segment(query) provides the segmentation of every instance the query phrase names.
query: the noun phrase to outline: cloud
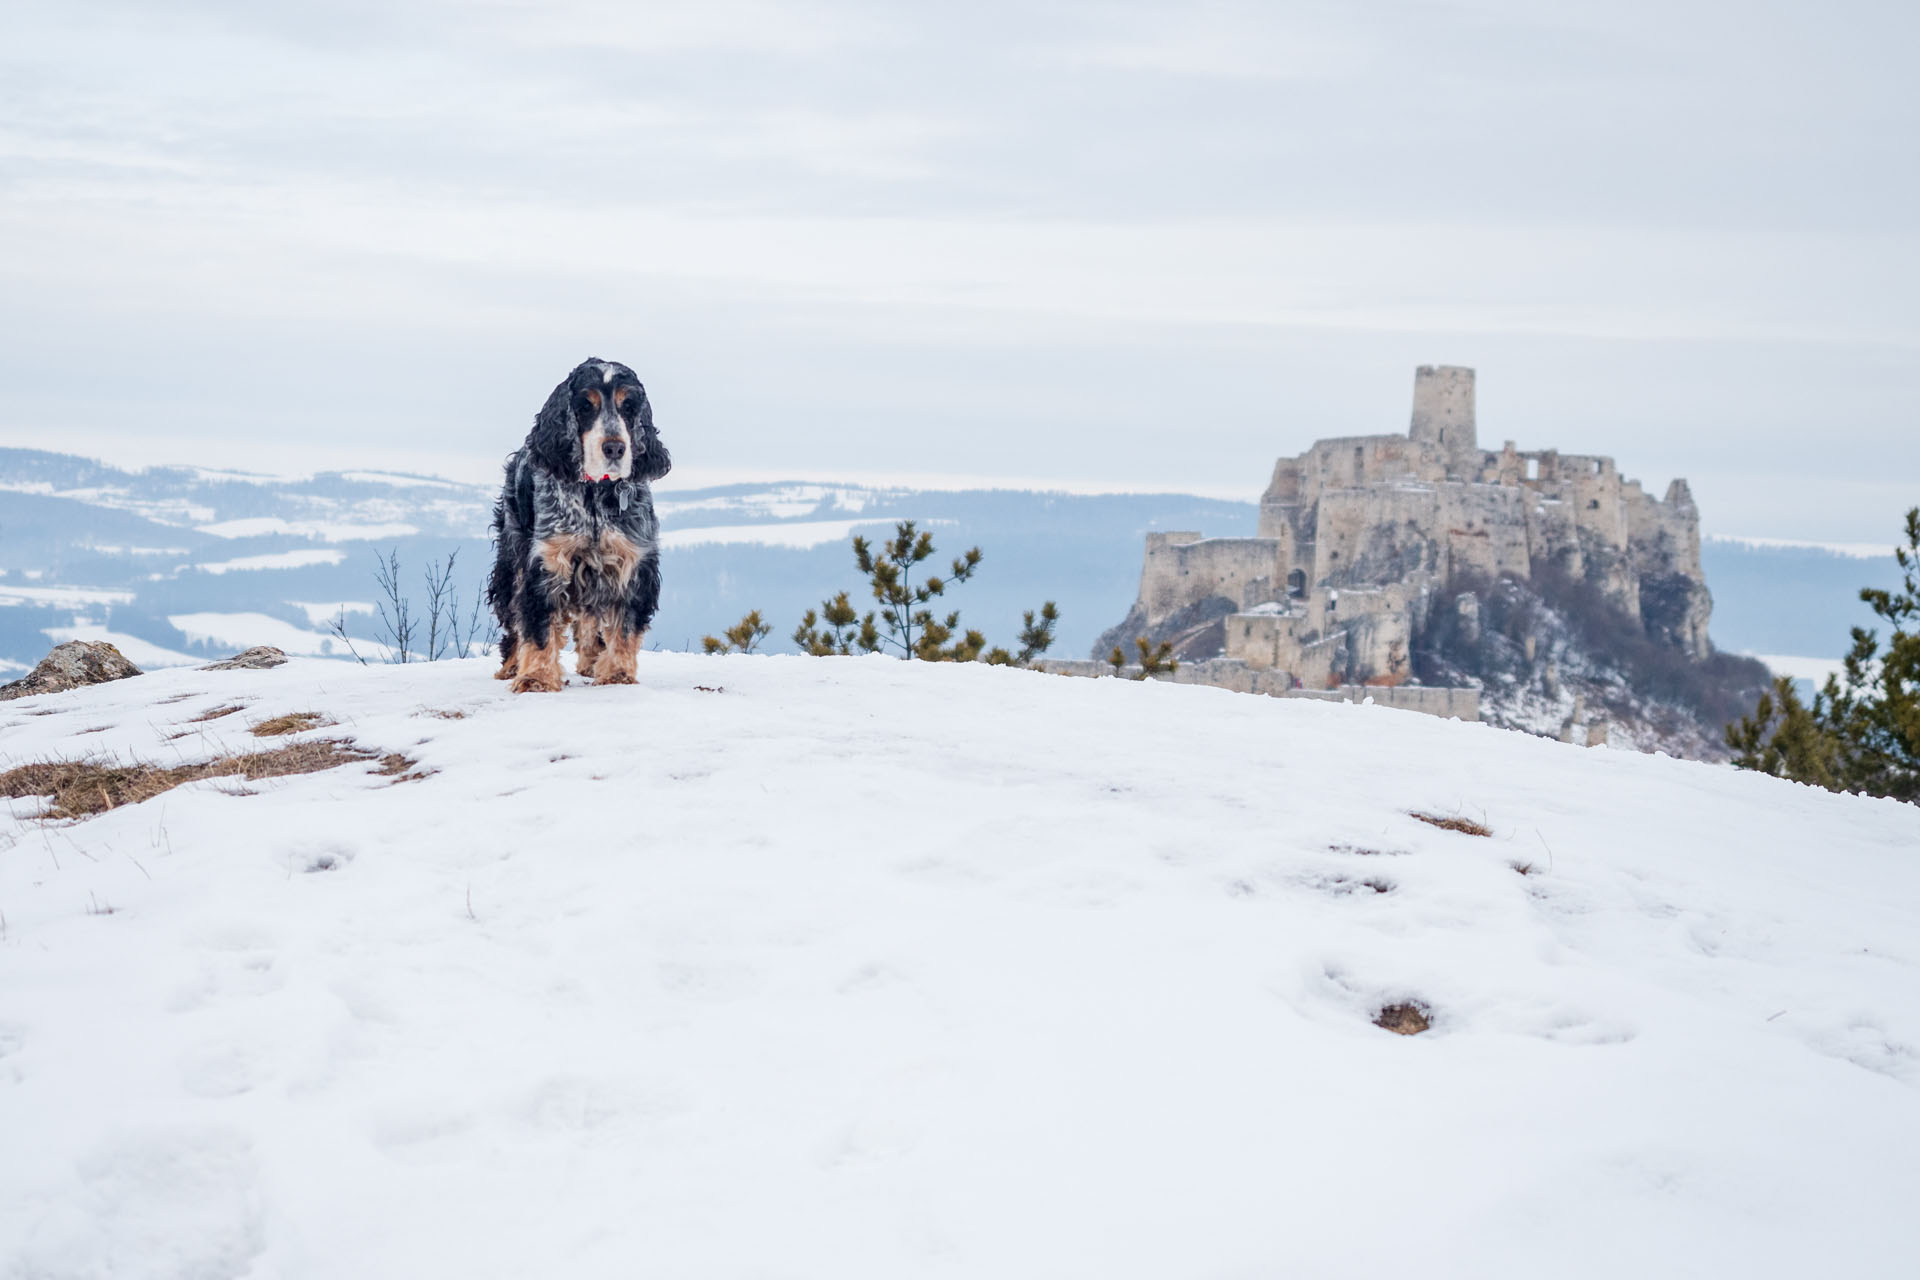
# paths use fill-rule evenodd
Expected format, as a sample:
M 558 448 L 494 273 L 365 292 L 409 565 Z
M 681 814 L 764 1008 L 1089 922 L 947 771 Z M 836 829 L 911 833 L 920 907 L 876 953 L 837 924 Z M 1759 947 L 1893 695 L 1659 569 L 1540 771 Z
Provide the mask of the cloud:
M 1920 286 L 1920 172 L 1901 162 L 1920 111 L 1898 53 L 1918 31 L 1906 7 L 1857 3 L 1818 15 L 1702 5 L 1465 3 L 1016 5 L 447 3 L 22 5 L 0 60 L 0 327 L 0 436 L 109 430 L 109 412 L 65 394 L 67 362 L 140 370 L 148 430 L 201 441 L 245 430 L 269 377 L 306 376 L 302 414 L 362 447 L 460 452 L 477 417 L 518 401 L 586 349 L 642 352 L 730 456 L 898 473 L 950 467 L 953 430 L 1020 451 L 1009 472 L 1097 467 L 1110 480 L 1146 479 L 1158 422 L 1194 434 L 1192 483 L 1229 483 L 1277 451 L 1276 415 L 1306 431 L 1396 426 L 1405 365 L 1434 358 L 1494 366 L 1546 438 L 1603 431 L 1582 447 L 1739 452 L 1802 425 L 1844 423 L 1844 447 L 1779 466 L 1843 469 L 1845 453 L 1920 469 L 1911 297 Z M 455 393 L 421 388 L 409 369 L 480 359 Z M 1554 398 L 1551 387 L 1616 370 L 1629 394 Z

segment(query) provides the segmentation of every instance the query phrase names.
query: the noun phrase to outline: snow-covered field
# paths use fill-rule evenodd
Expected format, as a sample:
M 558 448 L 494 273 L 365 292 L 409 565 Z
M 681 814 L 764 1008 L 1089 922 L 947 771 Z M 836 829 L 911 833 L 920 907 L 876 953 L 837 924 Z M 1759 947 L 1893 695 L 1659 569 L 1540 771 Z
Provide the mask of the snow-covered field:
M 1559 743 L 1381 709 L 885 660 L 642 655 L 641 685 L 512 698 L 480 662 L 373 668 L 303 660 L 272 671 L 169 670 L 85 691 L 0 704 L 0 766 L 90 753 L 173 763 L 258 746 L 247 726 L 292 711 L 338 721 L 311 732 L 413 757 L 429 777 L 397 782 L 364 766 L 262 783 L 204 782 L 76 824 L 43 824 L 17 799 L 0 830 L 0 1275 L 259 1277 L 1226 1277 L 1911 1276 L 1920 1154 L 1920 809 L 1811 790 L 1721 768 Z M 1430 1007 L 1433 1030 L 1401 1038 L 1371 1024 L 1376 1009 L 1410 999 Z M 1433 828 L 1410 811 L 1479 819 L 1491 839 Z

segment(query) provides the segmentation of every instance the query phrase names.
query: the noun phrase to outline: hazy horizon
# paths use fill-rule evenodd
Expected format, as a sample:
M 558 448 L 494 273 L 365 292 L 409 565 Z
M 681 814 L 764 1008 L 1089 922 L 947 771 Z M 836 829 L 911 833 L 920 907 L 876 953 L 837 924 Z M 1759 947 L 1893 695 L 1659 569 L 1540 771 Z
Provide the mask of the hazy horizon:
M 1712 533 L 1878 544 L 1920 496 L 1920 170 L 1910 162 L 1920 97 L 1903 62 L 1920 29 L 1911 7 L 1859 1 L 1802 13 L 1732 5 L 1458 3 L 971 6 L 555 3 L 173 4 L 110 2 L 13 5 L 0 76 L 0 442 L 141 465 L 166 461 L 272 472 L 386 467 L 485 481 L 561 373 L 588 354 L 628 361 L 648 384 L 683 485 L 754 479 L 888 479 L 1257 498 L 1273 462 L 1325 436 L 1405 431 L 1414 366 L 1448 362 L 1478 369 L 1481 443 L 1608 454 L 1655 493 L 1685 475 Z

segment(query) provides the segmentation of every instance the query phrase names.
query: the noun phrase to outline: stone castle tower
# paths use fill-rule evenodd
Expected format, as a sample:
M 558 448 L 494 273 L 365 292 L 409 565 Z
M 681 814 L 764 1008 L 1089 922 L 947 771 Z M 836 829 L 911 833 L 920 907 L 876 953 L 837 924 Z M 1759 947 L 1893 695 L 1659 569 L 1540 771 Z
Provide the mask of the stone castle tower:
M 1482 450 L 1477 439 L 1473 369 L 1422 365 L 1415 374 L 1412 416 L 1408 433 L 1323 439 L 1297 457 L 1278 460 L 1262 498 L 1256 537 L 1207 539 L 1197 532 L 1148 533 L 1139 597 L 1127 619 L 1101 638 L 1095 657 L 1140 635 L 1173 640 L 1187 662 L 1220 667 L 1220 683 L 1245 684 L 1245 671 L 1274 673 L 1300 688 L 1402 684 L 1412 677 L 1411 653 L 1437 597 L 1450 587 L 1552 571 L 1588 583 L 1653 637 L 1699 660 L 1708 656 L 1711 600 L 1701 571 L 1698 514 L 1684 480 L 1675 480 L 1660 500 L 1619 474 L 1612 458 L 1555 451 Z
M 1446 458 L 1449 472 L 1457 477 L 1469 474 L 1479 457 L 1476 435 L 1474 390 L 1475 376 L 1473 369 L 1451 366 L 1420 366 L 1416 371 L 1412 419 L 1409 434 L 1410 441 L 1432 445 Z

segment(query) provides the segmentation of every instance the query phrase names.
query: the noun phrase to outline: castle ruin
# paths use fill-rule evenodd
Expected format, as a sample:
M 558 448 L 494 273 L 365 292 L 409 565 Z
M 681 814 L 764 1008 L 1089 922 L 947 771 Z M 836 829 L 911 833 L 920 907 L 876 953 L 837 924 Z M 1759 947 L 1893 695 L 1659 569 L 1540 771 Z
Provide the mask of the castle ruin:
M 1099 661 L 1117 644 L 1130 654 L 1136 636 L 1173 641 L 1184 680 L 1271 692 L 1364 688 L 1381 691 L 1380 701 L 1460 715 L 1460 701 L 1385 692 L 1415 684 L 1414 651 L 1443 595 L 1471 627 L 1478 598 L 1458 587 L 1551 571 L 1588 584 L 1658 641 L 1698 660 L 1708 658 L 1710 599 L 1701 568 L 1697 511 L 1685 480 L 1674 480 L 1660 500 L 1622 476 L 1609 457 L 1478 445 L 1473 369 L 1423 365 L 1417 371 L 1408 433 L 1321 439 L 1299 457 L 1278 460 L 1261 500 L 1257 533 L 1253 538 L 1207 538 L 1196 532 L 1148 533 L 1139 596 L 1126 620 L 1104 635 L 1093 657 Z

